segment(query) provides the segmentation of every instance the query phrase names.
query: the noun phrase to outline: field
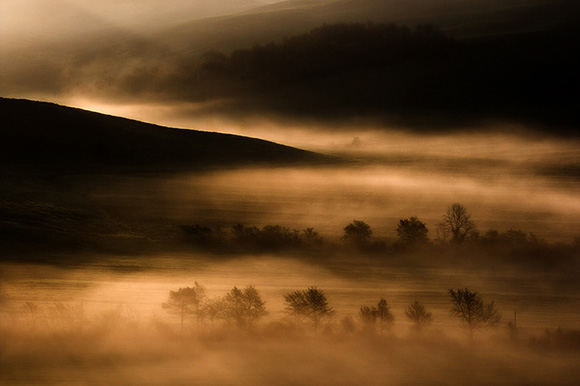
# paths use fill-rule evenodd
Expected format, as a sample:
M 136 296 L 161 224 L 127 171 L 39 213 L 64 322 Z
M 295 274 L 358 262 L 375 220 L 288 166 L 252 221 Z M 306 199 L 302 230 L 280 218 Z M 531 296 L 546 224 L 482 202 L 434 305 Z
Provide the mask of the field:
M 577 324 L 579 300 L 576 290 L 568 292 L 560 280 L 546 282 L 545 275 L 537 274 L 449 271 L 330 262 L 323 267 L 280 256 L 243 257 L 215 262 L 215 256 L 161 256 L 148 259 L 118 256 L 88 265 L 66 267 L 2 265 L 2 384 L 84 385 L 101 384 L 132 384 L 161 385 L 198 383 L 209 384 L 385 384 L 466 384 L 553 384 L 571 385 L 578 382 L 578 339 L 558 339 L 556 326 L 570 332 Z M 184 332 L 179 331 L 179 318 L 160 308 L 171 290 L 192 285 L 195 280 L 207 287 L 207 297 L 221 296 L 234 286 L 255 285 L 265 300 L 269 314 L 252 330 L 241 329 L 219 322 L 197 326 L 193 317 L 186 321 Z M 471 340 L 460 327 L 459 320 L 449 315 L 450 304 L 446 288 L 476 287 L 487 300 L 494 299 L 504 318 L 498 328 L 480 332 Z M 316 285 L 324 290 L 337 314 L 316 336 L 308 324 L 297 326 L 284 315 L 283 293 Z M 395 317 L 394 327 L 382 336 L 361 332 L 357 316 L 359 306 L 376 304 L 380 296 L 387 299 Z M 418 334 L 410 329 L 403 310 L 414 300 L 421 300 L 433 314 L 433 324 Z M 518 337 L 510 337 L 506 324 L 517 309 Z M 33 310 L 26 307 L 30 302 L 38 306 Z M 551 335 L 544 332 L 545 327 L 551 329 Z

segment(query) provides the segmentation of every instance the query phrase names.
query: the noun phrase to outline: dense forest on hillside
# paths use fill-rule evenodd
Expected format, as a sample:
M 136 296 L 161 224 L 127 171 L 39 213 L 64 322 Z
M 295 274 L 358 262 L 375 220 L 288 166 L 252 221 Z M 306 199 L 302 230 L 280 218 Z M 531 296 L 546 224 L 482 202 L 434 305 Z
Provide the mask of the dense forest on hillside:
M 199 62 L 196 56 L 186 60 L 166 78 L 153 76 L 154 82 L 144 85 L 143 81 L 151 72 L 133 74 L 125 78 L 125 88 L 144 87 L 143 92 L 156 90 L 174 98 L 205 101 L 226 99 L 232 101 L 214 108 L 230 113 L 269 113 L 289 118 L 324 116 L 332 120 L 341 120 L 359 116 L 375 117 L 425 129 L 486 122 L 501 119 L 529 124 L 533 127 L 549 126 L 551 131 L 577 134 L 578 120 L 575 110 L 578 100 L 578 93 L 574 86 L 579 81 L 576 69 L 580 64 L 578 52 L 572 48 L 580 37 L 577 27 L 553 31 L 462 39 L 452 39 L 428 24 L 411 28 L 388 24 L 354 24 L 328 24 L 282 41 L 235 50 L 229 55 L 215 50 L 207 52 Z

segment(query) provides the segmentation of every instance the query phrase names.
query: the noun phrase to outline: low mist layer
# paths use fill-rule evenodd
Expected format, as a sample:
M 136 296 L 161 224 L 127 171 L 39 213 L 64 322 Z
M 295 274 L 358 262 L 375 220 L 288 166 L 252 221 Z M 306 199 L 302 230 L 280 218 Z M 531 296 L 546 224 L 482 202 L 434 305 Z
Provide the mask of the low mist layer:
M 212 384 L 232 383 L 239 384 L 355 384 L 362 381 L 366 384 L 433 384 L 435 379 L 447 384 L 490 384 L 546 383 L 567 385 L 577 382 L 578 350 L 580 346 L 576 329 L 578 297 L 549 286 L 539 286 L 535 277 L 515 274 L 489 275 L 466 271 L 445 271 L 396 268 L 383 269 L 344 266 L 346 275 L 287 259 L 240 257 L 239 261 L 217 262 L 212 257 L 163 255 L 149 260 L 120 256 L 88 266 L 64 269 L 39 266 L 2 265 L 2 285 L 0 289 L 3 384 L 33 383 L 52 384 L 135 384 L 164 385 L 197 382 Z M 162 307 L 172 291 L 194 285 L 194 281 L 202 286 L 208 301 L 224 295 L 236 285 L 239 289 L 252 284 L 264 301 L 267 315 L 257 321 L 251 329 L 237 327 L 222 320 L 196 320 L 195 314 L 187 314 L 181 330 L 180 316 Z M 447 289 L 465 287 L 476 288 L 486 302 L 493 301 L 503 316 L 496 328 L 478 330 L 471 339 L 458 318 L 450 314 L 451 304 Z M 298 322 L 285 313 L 283 295 L 313 285 L 321 289 L 336 312 L 332 318 L 324 320 L 316 335 L 308 319 Z M 382 333 L 369 331 L 359 313 L 362 305 L 373 305 L 383 297 L 394 317 L 393 325 Z M 413 329 L 404 311 L 415 301 L 421 302 L 431 314 L 432 322 L 420 332 Z M 517 329 L 508 328 L 508 322 L 517 324 Z
M 327 150 L 331 149 L 354 161 L 350 164 L 341 166 L 258 168 L 246 168 L 199 174 L 182 174 L 174 176 L 134 176 L 124 181 L 118 179 L 89 182 L 80 191 L 90 193 L 100 206 L 124 213 L 128 207 L 133 216 L 150 216 L 167 218 L 180 225 L 201 225 L 228 228 L 238 223 L 251 226 L 280 225 L 297 229 L 313 227 L 324 236 L 339 237 L 344 227 L 354 219 L 362 220 L 370 224 L 376 237 L 394 237 L 398 219 L 418 216 L 431 229 L 430 238 L 436 238 L 436 227 L 448 206 L 458 201 L 470 210 L 482 234 L 492 228 L 503 232 L 513 227 L 552 241 L 571 241 L 577 234 L 580 211 L 577 200 L 577 155 L 575 142 L 513 137 L 503 135 L 491 136 L 477 135 L 460 137 L 444 136 L 426 137 L 362 134 L 354 145 L 347 141 L 341 146 L 326 147 L 324 143 L 311 145 Z
M 0 79 L 4 96 L 46 99 L 168 125 L 250 135 L 305 149 L 301 150 L 261 140 L 200 131 L 177 130 L 45 103 L 0 98 L 1 116 L 0 263 L 0 383 L 4 385 L 188 385 L 192 384 L 433 385 L 576 385 L 580 383 L 579 276 L 580 270 L 580 143 L 578 139 L 578 3 L 573 0 L 384 1 L 380 0 L 275 0 L 142 2 L 5 0 L 0 3 Z

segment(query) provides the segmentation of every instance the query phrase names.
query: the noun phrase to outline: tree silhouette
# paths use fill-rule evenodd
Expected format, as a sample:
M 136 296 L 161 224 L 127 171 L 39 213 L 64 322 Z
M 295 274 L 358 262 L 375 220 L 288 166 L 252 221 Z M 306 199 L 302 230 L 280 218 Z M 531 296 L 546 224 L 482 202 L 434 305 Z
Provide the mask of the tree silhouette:
M 198 224 L 193 225 L 181 225 L 180 227 L 182 230 L 188 237 L 190 239 L 197 244 L 202 245 L 207 245 L 211 242 L 213 238 L 213 234 L 212 229 L 206 226 L 202 226 Z
M 394 322 L 395 318 L 391 311 L 389 305 L 388 307 L 387 301 L 382 297 L 377 304 L 377 319 L 379 322 L 379 329 L 382 336 L 384 329 L 390 329 Z
M 235 242 L 239 245 L 245 248 L 252 249 L 258 245 L 259 237 L 260 230 L 255 226 L 251 227 L 247 227 L 241 224 L 237 224 L 232 227 L 232 234 Z
M 471 292 L 466 288 L 457 290 L 449 289 L 448 292 L 451 298 L 452 305 L 451 314 L 460 318 L 461 322 L 468 330 L 471 337 L 476 330 L 487 327 L 496 326 L 501 319 L 501 315 L 496 308 L 493 301 L 485 305 L 478 292 Z
M 183 332 L 184 319 L 187 314 L 196 314 L 198 324 L 201 316 L 200 310 L 200 306 L 205 297 L 206 289 L 195 281 L 194 287 L 190 287 L 180 288 L 176 291 L 170 291 L 167 302 L 162 304 L 162 308 L 166 309 L 169 312 L 180 315 L 181 323 L 181 332 Z
M 317 332 L 320 322 L 334 315 L 335 311 L 328 304 L 327 298 L 323 291 L 315 287 L 310 287 L 306 290 L 300 291 L 294 291 L 284 295 L 286 306 L 285 312 L 295 317 L 299 320 L 306 318 L 313 322 L 315 335 Z
M 476 230 L 476 224 L 471 219 L 471 215 L 464 206 L 458 203 L 453 203 L 447 210 L 446 214 L 443 216 L 443 220 L 441 224 L 443 231 L 451 234 L 453 241 L 458 243 L 463 242 L 468 234 Z
M 201 312 L 204 319 L 208 319 L 213 326 L 216 319 L 224 318 L 225 303 L 223 298 L 216 298 L 214 299 L 210 299 L 204 302 L 203 308 L 202 308 Z
M 371 332 L 375 332 L 376 328 L 376 322 L 379 321 L 379 329 L 382 336 L 384 330 L 390 328 L 394 322 L 394 316 L 391 312 L 386 300 L 381 297 L 376 307 L 361 306 L 359 313 L 359 319 L 361 320 L 364 329 Z
M 223 308 L 224 318 L 229 322 L 235 322 L 238 327 L 250 327 L 262 317 L 267 315 L 264 302 L 259 292 L 254 286 L 250 285 L 241 290 L 234 286 L 233 289 L 228 292 L 223 299 Z
M 304 240 L 307 245 L 321 244 L 323 240 L 322 239 L 318 232 L 313 229 L 315 228 L 307 228 L 302 231 Z
M 408 219 L 401 219 L 397 228 L 397 234 L 399 238 L 399 242 L 403 245 L 409 245 L 423 243 L 427 242 L 427 236 L 428 230 L 425 224 L 416 217 L 411 217 Z
M 353 222 L 347 225 L 344 229 L 344 233 L 343 240 L 350 242 L 356 245 L 363 245 L 367 243 L 371 237 L 372 231 L 369 225 L 362 221 L 354 220 Z
M 526 233 L 520 230 L 510 229 L 500 234 L 499 238 L 502 242 L 513 245 L 526 245 L 528 242 L 528 238 Z
M 432 314 L 426 310 L 425 306 L 421 302 L 415 301 L 404 311 L 407 317 L 413 324 L 413 328 L 419 331 L 424 327 L 430 324 L 432 320 Z
M 360 307 L 359 314 L 359 318 L 363 326 L 363 330 L 374 333 L 376 330 L 376 323 L 378 315 L 377 309 L 375 307 L 371 307 L 364 305 Z

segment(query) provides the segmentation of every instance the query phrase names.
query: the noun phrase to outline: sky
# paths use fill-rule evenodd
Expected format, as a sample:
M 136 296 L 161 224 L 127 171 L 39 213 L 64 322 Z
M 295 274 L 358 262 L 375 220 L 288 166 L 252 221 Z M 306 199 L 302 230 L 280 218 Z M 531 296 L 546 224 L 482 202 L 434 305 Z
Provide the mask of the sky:
M 98 62 L 105 62 L 106 66 L 115 66 L 124 49 L 109 51 L 108 40 L 115 44 L 129 40 L 148 39 L 152 33 L 188 21 L 239 12 L 276 1 L 268 0 L 222 0 L 218 1 L 196 0 L 171 0 L 162 2 L 155 0 L 104 0 L 100 1 L 80 0 L 5 0 L 0 3 L 0 66 L 1 96 L 52 101 L 93 110 L 148 120 L 160 120 L 168 124 L 179 124 L 177 120 L 164 119 L 153 112 L 160 106 L 149 103 L 121 103 L 113 98 L 102 98 L 86 92 L 86 87 L 77 83 L 87 71 L 92 77 L 106 76 L 107 72 Z M 96 45 L 95 51 L 86 46 Z
M 10 37 L 20 35 L 37 36 L 41 35 L 46 38 L 59 38 L 71 33 L 75 33 L 81 30 L 107 26 L 130 30 L 136 32 L 141 32 L 195 19 L 238 12 L 269 3 L 274 3 L 278 0 L 222 0 L 218 1 L 198 0 L 170 0 L 161 2 L 156 0 L 102 0 L 97 2 L 88 0 L 4 0 L 2 4 L 2 31 Z

